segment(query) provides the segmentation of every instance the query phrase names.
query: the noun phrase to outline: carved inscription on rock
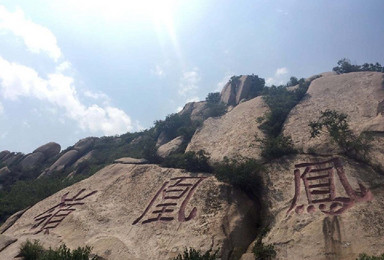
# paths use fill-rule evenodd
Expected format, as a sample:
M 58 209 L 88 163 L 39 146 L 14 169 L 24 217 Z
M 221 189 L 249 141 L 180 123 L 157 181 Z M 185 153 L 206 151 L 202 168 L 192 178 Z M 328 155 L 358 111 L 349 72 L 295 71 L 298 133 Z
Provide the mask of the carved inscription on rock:
M 193 194 L 198 186 L 206 177 L 175 177 L 177 178 L 172 178 L 164 183 L 149 203 L 142 214 L 131 224 L 134 225 L 138 223 L 144 224 L 154 222 L 168 222 L 176 219 L 180 222 L 183 222 L 191 220 L 196 217 L 197 209 L 195 206 L 190 212 L 186 212 L 186 207 Z
M 290 207 L 287 212 L 287 214 L 293 210 L 298 214 L 302 214 L 305 210 L 309 213 L 313 213 L 318 209 L 322 212 L 328 215 L 339 215 L 341 214 L 358 202 L 365 202 L 371 200 L 373 197 L 371 192 L 362 184 L 358 181 L 359 190 L 354 190 L 347 179 L 343 166 L 339 158 L 333 158 L 333 159 L 321 162 L 307 163 L 303 163 L 295 165 L 294 175 L 295 185 L 295 194 Z M 335 178 L 338 178 L 347 196 L 339 196 L 336 193 Z M 307 205 L 303 204 L 298 204 L 302 191 L 301 184 L 303 184 L 308 203 Z
M 76 206 L 84 205 L 86 203 L 82 201 L 90 196 L 96 193 L 98 191 L 93 191 L 88 193 L 84 193 L 86 189 L 81 189 L 77 194 L 70 198 L 68 198 L 69 193 L 64 194 L 61 198 L 61 201 L 56 205 L 52 207 L 46 211 L 38 215 L 34 219 L 35 223 L 31 229 L 37 229 L 36 234 L 40 233 L 40 232 L 44 231 L 44 234 L 49 234 L 49 230 L 56 228 L 69 214 L 76 210 Z

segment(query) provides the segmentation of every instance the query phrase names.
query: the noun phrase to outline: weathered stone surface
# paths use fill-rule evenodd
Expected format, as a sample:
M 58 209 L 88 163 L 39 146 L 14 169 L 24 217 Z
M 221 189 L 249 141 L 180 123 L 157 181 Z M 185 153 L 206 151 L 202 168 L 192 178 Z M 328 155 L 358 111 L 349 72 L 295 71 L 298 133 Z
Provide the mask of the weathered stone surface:
M 18 162 L 24 155 L 21 153 L 15 153 L 13 152 L 11 153 L 2 160 L 3 163 L 8 166 L 12 165 L 14 163 Z
M 16 239 L 5 235 L 1 235 L 0 233 L 0 252 L 4 250 L 5 248 L 14 243 L 18 240 Z
M 4 234 L 19 239 L 0 253 L 0 259 L 12 259 L 16 254 L 21 243 L 27 239 L 39 239 L 44 246 L 58 247 L 62 242 L 71 248 L 88 245 L 93 247 L 93 252 L 107 259 L 169 259 L 184 251 L 185 247 L 193 247 L 203 251 L 221 248 L 222 259 L 229 259 L 232 250 L 243 251 L 255 237 L 255 221 L 257 217 L 254 204 L 242 193 L 218 181 L 212 175 L 191 173 L 176 169 L 168 169 L 153 165 L 136 165 L 114 164 L 108 166 L 89 178 L 73 185 L 36 204 L 21 216 Z M 39 225 L 36 217 L 53 208 L 50 214 L 58 213 L 60 203 L 70 203 L 76 194 L 76 202 L 85 204 L 72 206 L 73 211 L 59 222 L 46 225 L 46 220 Z M 159 214 L 152 212 L 159 209 L 165 211 Z
M 40 163 L 42 163 L 45 159 L 46 158 L 43 153 L 39 152 L 33 152 L 35 153 L 28 154 L 20 163 L 23 170 L 33 169 L 35 167 Z
M 332 142 L 328 134 L 323 134 L 316 138 L 310 138 L 310 133 L 309 122 L 317 120 L 320 116 L 320 112 L 329 109 L 348 114 L 350 127 L 357 135 L 364 131 L 370 131 L 374 132 L 374 144 L 371 155 L 375 163 L 380 164 L 384 167 L 384 135 L 380 134 L 384 131 L 383 115 L 380 109 L 380 105 L 384 100 L 383 73 L 373 72 L 355 72 L 339 75 L 330 75 L 314 80 L 311 84 L 308 90 L 307 95 L 290 113 L 284 127 L 284 135 L 291 135 L 295 146 L 304 150 L 312 149 L 319 154 L 330 154 L 340 152 L 339 148 Z
M 76 168 L 80 163 L 91 160 L 93 156 L 94 152 L 94 150 L 90 151 L 78 159 L 73 165 L 73 167 L 75 167 Z
M 221 101 L 226 104 L 229 105 L 235 106 L 240 103 L 241 100 L 249 98 L 249 97 L 251 90 L 252 81 L 251 77 L 247 75 L 243 75 L 238 79 L 232 80 L 227 83 L 224 87 L 221 93 Z
M 0 226 L 0 234 L 4 233 L 7 229 L 9 229 L 24 213 L 31 207 L 29 207 L 25 209 L 17 212 L 12 215 L 12 216 L 7 219 L 5 223 Z
M 69 150 L 61 156 L 58 160 L 42 173 L 39 177 L 41 177 L 45 175 L 49 175 L 56 171 L 60 171 L 64 169 L 75 162 L 78 158 L 79 156 L 79 152 L 76 150 Z
M 164 131 L 160 133 L 157 140 L 155 147 L 159 147 L 164 144 L 170 141 L 165 132 Z
M 119 159 L 118 159 L 114 161 L 114 163 L 129 164 L 147 164 L 148 162 L 147 160 L 142 158 L 140 159 L 128 157 L 124 157 Z
M 261 97 L 257 97 L 255 98 L 240 104 L 224 115 L 219 118 L 208 118 L 204 123 L 201 129 L 197 130 L 187 148 L 186 151 L 195 151 L 204 150 L 210 154 L 212 162 L 221 161 L 225 156 L 230 157 L 242 156 L 252 158 L 260 158 L 260 152 L 259 145 L 256 141 L 255 136 L 257 134 L 259 138 L 263 138 L 264 134 L 258 129 L 259 124 L 256 119 L 262 116 L 268 111 L 268 107 L 263 101 Z
M 33 151 L 33 153 L 37 153 L 39 152 L 43 154 L 44 154 L 45 158 L 48 159 L 53 157 L 59 154 L 61 149 L 61 147 L 58 143 L 52 142 L 50 142 L 46 144 L 41 146 Z
M 78 151 L 81 155 L 82 154 L 86 152 L 89 151 L 94 144 L 94 143 L 97 138 L 93 137 L 90 137 L 82 139 L 75 144 L 73 148 L 73 149 Z
M 179 113 L 181 115 L 185 115 L 185 114 L 190 116 L 191 120 L 196 120 L 194 121 L 203 120 L 205 117 L 206 119 L 207 107 L 207 102 L 203 101 L 199 101 L 201 102 L 193 102 L 187 103 L 184 107 Z
M 7 157 L 10 153 L 10 151 L 6 150 L 2 151 L 0 153 L 0 161 Z
M 163 145 L 158 148 L 157 153 L 160 157 L 164 158 L 168 156 L 179 149 L 183 142 L 183 138 L 184 137 L 180 136 Z
M 267 203 L 270 214 L 274 218 L 271 222 L 271 230 L 263 240 L 263 244 L 274 244 L 277 251 L 277 259 L 356 259 L 360 253 L 366 253 L 370 255 L 378 255 L 384 252 L 384 240 L 382 239 L 384 231 L 384 218 L 382 212 L 384 208 L 384 178 L 376 173 L 371 169 L 340 156 L 338 161 L 330 162 L 326 164 L 310 165 L 297 165 L 305 163 L 319 163 L 335 158 L 333 157 L 317 157 L 301 155 L 296 157 L 275 162 L 267 167 L 269 179 L 266 183 Z M 312 180 L 308 179 L 308 185 L 318 185 L 322 183 L 323 187 L 308 186 L 308 197 L 304 184 L 305 177 L 320 177 Z M 332 198 L 325 202 L 316 202 L 317 199 Z M 295 182 L 295 170 L 299 170 L 296 174 L 298 182 Z M 332 175 L 326 167 L 331 167 Z M 315 173 L 316 169 L 326 169 Z M 295 197 L 298 199 L 294 205 Z M 321 195 L 319 190 L 324 191 Z M 325 175 L 329 177 L 320 178 Z
M 8 178 L 12 173 L 6 165 L 5 167 L 1 168 L 0 171 L 0 191 L 3 187 L 4 181 L 8 179 Z

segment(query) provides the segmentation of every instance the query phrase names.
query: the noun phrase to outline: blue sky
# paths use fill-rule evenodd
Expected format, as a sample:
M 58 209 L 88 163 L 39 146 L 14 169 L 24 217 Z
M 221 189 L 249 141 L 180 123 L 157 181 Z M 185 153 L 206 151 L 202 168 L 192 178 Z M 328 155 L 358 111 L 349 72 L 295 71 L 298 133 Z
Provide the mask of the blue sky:
M 376 62 L 384 63 L 384 1 L 329 0 L 319 1 L 280 0 L 276 1 L 258 0 L 142 0 L 138 1 L 126 0 L 33 0 L 0 0 L 0 150 L 20 151 L 26 153 L 50 141 L 58 142 L 64 148 L 87 136 L 113 135 L 136 131 L 152 126 L 153 122 L 179 110 L 186 102 L 204 99 L 208 93 L 220 90 L 231 75 L 257 74 L 270 84 L 286 83 L 290 76 L 307 77 L 317 73 L 331 70 L 339 59 L 347 56 L 353 63 Z

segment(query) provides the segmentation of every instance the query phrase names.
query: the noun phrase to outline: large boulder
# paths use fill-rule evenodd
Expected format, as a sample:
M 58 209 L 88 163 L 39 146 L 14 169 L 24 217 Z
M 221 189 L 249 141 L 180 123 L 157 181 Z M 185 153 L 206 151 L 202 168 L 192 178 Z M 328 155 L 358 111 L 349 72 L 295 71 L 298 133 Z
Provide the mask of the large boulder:
M 187 103 L 184 107 L 179 113 L 181 115 L 189 115 L 191 119 L 191 120 L 198 121 L 204 120 L 207 116 L 208 107 L 207 106 L 207 102 L 205 101 L 202 101 L 198 102 L 191 102 Z
M 164 158 L 168 156 L 179 149 L 183 143 L 183 139 L 184 140 L 182 136 L 179 136 L 169 142 L 162 145 L 158 148 L 157 153 L 160 157 Z
M 128 259 L 132 260 L 151 259 L 170 259 L 183 252 L 188 246 L 204 251 L 211 249 L 216 250 L 220 248 L 221 259 L 236 259 L 255 237 L 257 214 L 254 203 L 244 194 L 216 180 L 212 175 L 186 172 L 182 170 L 165 168 L 154 165 L 113 164 L 108 166 L 89 178 L 65 189 L 38 203 L 28 210 L 10 227 L 5 231 L 4 235 L 16 238 L 17 242 L 10 245 L 0 252 L 0 259 L 12 259 L 17 255 L 21 242 L 38 239 L 46 247 L 57 247 L 63 243 L 72 248 L 88 245 L 92 247 L 94 253 L 107 259 Z
M 80 156 L 78 151 L 76 150 L 70 150 L 65 153 L 48 168 L 45 170 L 43 172 L 39 177 L 46 176 L 44 175 L 49 175 L 56 171 L 60 171 L 73 164 L 79 157 Z
M 225 157 L 233 158 L 240 155 L 246 157 L 258 159 L 260 158 L 260 151 L 259 144 L 256 140 L 255 135 L 261 138 L 265 137 L 259 128 L 258 118 L 263 116 L 268 111 L 268 107 L 264 102 L 261 96 L 256 98 L 243 102 L 224 115 L 218 118 L 209 118 L 205 120 L 203 126 L 197 130 L 187 148 L 186 151 L 195 151 L 204 150 L 210 154 L 211 160 L 213 162 L 221 161 Z
M 340 152 L 339 148 L 331 141 L 328 134 L 323 134 L 316 138 L 311 138 L 309 123 L 318 119 L 321 111 L 328 109 L 348 114 L 349 124 L 354 133 L 358 135 L 363 131 L 371 132 L 374 138 L 373 145 L 370 156 L 376 164 L 380 164 L 384 167 L 384 119 L 383 115 L 384 111 L 383 106 L 384 102 L 383 73 L 373 72 L 355 72 L 338 75 L 329 75 L 317 79 L 312 82 L 307 92 L 307 96 L 291 111 L 284 126 L 284 134 L 291 136 L 295 146 L 302 149 L 306 152 L 310 150 L 319 154 L 330 154 Z
M 44 162 L 46 157 L 45 156 L 42 152 L 33 152 L 35 153 L 28 154 L 20 163 L 23 170 L 27 170 L 32 169 L 36 167 L 41 163 Z
M 25 156 L 21 153 L 15 153 L 13 152 L 11 153 L 2 160 L 2 161 L 5 165 L 9 166 L 15 163 L 17 163 Z
M 267 209 L 270 213 L 270 230 L 263 240 L 264 245 L 274 244 L 277 253 L 277 259 L 356 259 L 360 253 L 375 255 L 384 253 L 384 216 L 383 212 L 384 208 L 384 178 L 370 168 L 343 157 L 333 157 L 301 155 L 277 161 L 267 166 L 269 179 L 265 184 Z
M 93 137 L 90 137 L 79 140 L 74 146 L 73 149 L 78 151 L 81 154 L 83 154 L 89 151 L 93 146 L 97 138 Z
M 1 161 L 7 157 L 10 153 L 10 151 L 6 150 L 2 151 L 0 153 L 0 161 Z
M 48 159 L 53 157 L 59 154 L 61 149 L 61 147 L 58 143 L 52 142 L 50 142 L 46 144 L 41 146 L 33 151 L 33 153 L 42 153 L 45 157 L 45 159 Z
M 232 79 L 226 84 L 221 92 L 221 102 L 225 103 L 226 105 L 235 106 L 240 103 L 241 100 L 250 98 L 251 96 L 252 88 L 254 77 L 254 76 L 247 75 L 243 75 L 239 77 L 235 77 Z

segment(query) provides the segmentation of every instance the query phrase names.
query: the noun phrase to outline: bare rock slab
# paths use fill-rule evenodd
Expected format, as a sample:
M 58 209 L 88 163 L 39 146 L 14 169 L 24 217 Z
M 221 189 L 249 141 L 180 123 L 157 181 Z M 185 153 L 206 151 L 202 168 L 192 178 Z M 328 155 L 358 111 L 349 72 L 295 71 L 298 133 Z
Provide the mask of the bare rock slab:
M 242 156 L 256 159 L 260 158 L 260 153 L 259 144 L 256 140 L 255 135 L 258 135 L 259 139 L 264 137 L 264 135 L 258 127 L 259 125 L 257 118 L 262 117 L 268 111 L 268 107 L 264 102 L 261 97 L 256 97 L 256 98 L 243 102 L 221 117 L 217 118 L 209 118 L 205 120 L 202 128 L 197 130 L 187 148 L 186 151 L 195 151 L 204 150 L 210 154 L 212 162 L 222 161 L 225 156 L 232 158 L 239 155 Z
M 176 169 L 162 168 L 156 165 L 111 164 L 91 177 L 65 189 L 38 203 L 23 214 L 4 234 L 19 239 L 0 253 L 0 259 L 12 259 L 16 254 L 22 241 L 39 239 L 44 246 L 58 247 L 62 242 L 71 248 L 88 245 L 92 247 L 94 253 L 106 259 L 170 259 L 183 252 L 186 247 L 193 247 L 204 251 L 212 248 L 214 250 L 221 248 L 222 259 L 230 259 L 233 251 L 245 251 L 251 241 L 255 238 L 257 214 L 254 204 L 242 193 L 206 174 L 190 173 Z
M 359 254 L 378 255 L 384 253 L 384 220 L 382 212 L 384 208 L 384 178 L 369 168 L 343 157 L 317 157 L 301 155 L 275 163 L 269 166 L 268 173 L 269 178 L 267 188 L 268 194 L 267 198 L 269 211 L 273 218 L 270 231 L 263 240 L 263 244 L 273 244 L 277 252 L 277 259 L 356 259 Z

